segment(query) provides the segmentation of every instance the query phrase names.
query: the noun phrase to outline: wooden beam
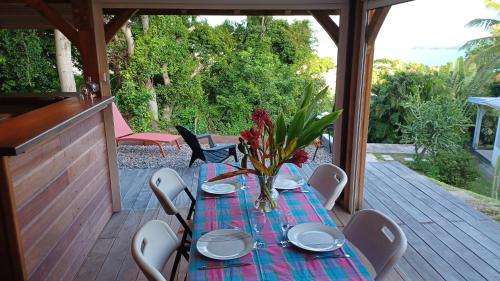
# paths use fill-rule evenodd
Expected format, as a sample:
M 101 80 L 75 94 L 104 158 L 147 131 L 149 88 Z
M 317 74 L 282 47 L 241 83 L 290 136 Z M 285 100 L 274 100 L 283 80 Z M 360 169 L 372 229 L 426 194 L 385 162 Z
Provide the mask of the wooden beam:
M 349 211 L 354 212 L 358 207 L 356 197 L 363 196 L 357 191 L 357 187 L 359 170 L 365 168 L 358 165 L 358 145 L 357 138 L 359 134 L 360 125 L 359 121 L 361 97 L 363 84 L 363 72 L 365 52 L 366 2 L 359 0 L 355 0 L 347 7 L 341 10 L 339 30 L 339 44 L 336 93 L 335 105 L 335 109 L 343 109 L 343 113 L 341 117 L 335 124 L 334 145 L 333 162 L 344 169 L 349 179 L 348 183 L 339 202 Z
M 93 81 L 99 84 L 100 80 L 100 76 L 97 65 L 97 52 L 94 35 L 94 28 L 92 18 L 92 0 L 72 0 L 73 15 L 75 26 L 78 30 L 78 37 L 80 42 L 86 42 L 78 46 L 80 54 L 84 80 L 91 76 Z
M 309 11 L 309 12 L 323 28 L 328 34 L 333 41 L 338 47 L 339 44 L 339 28 L 337 24 L 330 18 L 330 14 L 328 12 L 322 11 Z
M 134 15 L 140 10 L 138 9 L 127 9 L 114 16 L 105 26 L 105 40 L 106 44 L 110 42 L 111 40 L 122 26 Z
M 384 21 L 388 14 L 391 7 L 389 5 L 388 7 L 384 7 L 373 10 L 369 12 L 369 20 L 366 32 L 366 40 L 368 45 L 373 44 L 374 44 L 376 38 L 381 28 Z
M 219 0 L 215 1 L 199 0 L 186 0 L 182 1 L 176 0 L 96 0 L 95 3 L 99 5 L 104 9 L 113 8 L 123 9 L 127 8 L 144 9 L 160 9 L 197 10 L 259 10 L 263 11 L 276 10 L 282 11 L 287 10 L 300 10 L 304 11 L 311 10 L 335 10 L 349 4 L 352 0 L 323 0 L 315 1 L 293 0 L 275 0 L 271 1 L 267 0 Z
M 112 116 L 112 109 L 109 105 L 103 112 L 104 123 L 105 127 L 107 153 L 108 159 L 108 165 L 110 181 L 110 185 L 112 196 L 112 202 L 113 212 L 117 212 L 122 209 L 121 202 L 121 194 L 118 167 L 116 142 L 114 132 L 114 124 Z M 94 39 L 98 65 L 95 66 L 101 77 L 100 83 L 101 93 L 102 96 L 111 96 L 111 92 L 108 73 L 109 73 L 106 51 L 104 20 L 103 9 L 97 5 L 92 6 L 92 11 L 94 30 Z
M 52 24 L 53 24 L 55 28 L 59 30 L 76 46 L 78 46 L 80 42 L 78 38 L 78 30 L 71 24 L 67 21 L 55 10 L 50 6 L 46 4 L 43 0 L 25 0 L 27 4 L 39 12 L 43 16 Z
M 361 116 L 360 120 L 361 126 L 358 141 L 358 156 L 360 171 L 359 169 L 358 192 L 359 196 L 356 197 L 357 202 L 355 203 L 361 208 L 364 201 L 362 196 L 364 192 L 366 155 L 368 138 L 369 120 L 371 95 L 373 66 L 375 47 L 375 41 L 379 31 L 391 7 L 383 7 L 375 10 L 370 10 L 368 14 L 368 19 L 366 39 L 366 55 L 364 65 L 364 83 L 362 99 Z
M 167 8 L 169 9 L 161 8 L 153 9 L 141 8 L 136 15 L 220 15 L 227 15 L 231 16 L 236 15 L 258 16 L 273 15 L 294 16 L 299 15 L 305 16 L 310 15 L 310 10 L 288 10 L 280 9 L 270 10 L 254 9 L 250 10 L 246 9 L 243 10 L 239 9 L 175 9 Z M 112 15 L 119 14 L 123 8 L 107 8 L 109 9 L 104 9 L 104 13 L 108 15 Z M 335 9 L 322 10 L 331 15 L 338 15 L 339 11 Z
M 367 3 L 366 8 L 369 10 L 384 7 L 400 4 L 412 1 L 415 1 L 413 0 L 368 0 Z

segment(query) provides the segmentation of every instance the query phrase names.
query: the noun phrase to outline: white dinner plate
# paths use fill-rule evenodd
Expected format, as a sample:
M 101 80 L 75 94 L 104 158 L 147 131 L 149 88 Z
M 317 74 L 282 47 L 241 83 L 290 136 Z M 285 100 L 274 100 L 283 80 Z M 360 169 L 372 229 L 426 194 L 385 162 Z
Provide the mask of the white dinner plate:
M 203 183 L 201 187 L 202 190 L 208 193 L 213 194 L 221 195 L 225 194 L 229 194 L 237 191 L 241 188 L 241 184 L 238 182 L 234 180 L 219 180 L 221 181 L 207 182 Z
M 196 246 L 199 253 L 209 258 L 220 260 L 226 260 L 235 259 L 244 256 L 252 251 L 255 241 L 250 235 L 237 229 L 218 229 L 205 234 L 198 239 Z
M 345 242 L 345 237 L 341 231 L 336 228 L 320 223 L 302 223 L 304 224 L 299 224 L 288 230 L 288 238 L 291 243 L 300 248 L 311 251 L 319 252 L 332 251 L 342 247 Z
M 278 175 L 273 184 L 273 187 L 280 190 L 284 190 L 295 189 L 303 186 L 305 181 L 301 178 L 297 176 L 291 175 Z

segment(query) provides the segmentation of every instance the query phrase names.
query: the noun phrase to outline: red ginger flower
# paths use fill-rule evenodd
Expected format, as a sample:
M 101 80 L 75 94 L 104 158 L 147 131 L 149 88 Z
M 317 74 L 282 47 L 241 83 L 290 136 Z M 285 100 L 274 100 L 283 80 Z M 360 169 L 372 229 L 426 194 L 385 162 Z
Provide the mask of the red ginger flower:
M 297 150 L 292 157 L 292 158 L 287 161 L 287 162 L 292 163 L 299 167 L 302 167 L 302 163 L 303 165 L 308 159 L 308 153 L 303 150 Z
M 258 150 L 257 149 L 259 145 L 259 140 L 262 132 L 261 131 L 261 130 L 255 128 L 251 128 L 250 130 L 241 131 L 240 133 L 241 137 L 251 145 L 254 150 Z
M 257 108 L 252 115 L 252 119 L 259 128 L 261 128 L 265 125 L 267 126 L 270 131 L 272 128 L 272 124 L 271 119 L 265 110 L 261 109 Z

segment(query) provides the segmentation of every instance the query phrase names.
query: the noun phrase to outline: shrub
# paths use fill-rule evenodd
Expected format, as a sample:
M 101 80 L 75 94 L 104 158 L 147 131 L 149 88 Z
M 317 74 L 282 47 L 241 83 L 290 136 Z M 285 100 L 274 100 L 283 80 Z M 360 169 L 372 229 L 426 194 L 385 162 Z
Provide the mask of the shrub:
M 420 157 L 413 165 L 415 169 L 421 171 L 428 176 L 451 185 L 459 187 L 464 187 L 469 183 L 475 180 L 479 175 L 477 169 L 477 163 L 473 156 L 467 151 L 463 149 L 459 149 L 454 151 L 448 151 L 444 150 L 438 152 L 433 156 L 424 159 Z
M 401 139 L 401 132 L 398 130 L 399 124 L 407 124 L 406 119 L 408 115 L 407 100 L 413 97 L 417 97 L 423 100 L 428 100 L 432 97 L 443 95 L 448 96 L 449 89 L 446 84 L 443 75 L 438 69 L 428 67 L 421 65 L 405 64 L 401 66 L 387 66 L 381 67 L 385 70 L 380 73 L 375 75 L 372 91 L 373 95 L 371 101 L 369 131 L 368 142 L 400 143 Z M 379 68 L 381 62 L 376 62 L 375 68 Z
M 466 107 L 464 102 L 450 97 L 438 97 L 423 102 L 419 97 L 413 97 L 408 100 L 407 107 L 409 112 L 406 120 L 406 124 L 401 126 L 402 138 L 402 142 L 414 144 L 416 153 L 419 153 L 421 157 L 427 153 L 433 156 L 440 151 L 453 151 L 463 147 L 464 141 L 467 136 L 467 129 L 471 126 L 470 121 L 466 114 Z

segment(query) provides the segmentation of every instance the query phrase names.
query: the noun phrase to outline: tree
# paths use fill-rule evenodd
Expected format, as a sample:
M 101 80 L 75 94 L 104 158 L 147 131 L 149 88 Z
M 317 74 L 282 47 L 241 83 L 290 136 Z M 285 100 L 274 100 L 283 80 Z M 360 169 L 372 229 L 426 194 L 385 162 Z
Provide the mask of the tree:
M 450 86 L 447 82 L 448 74 L 435 67 L 429 67 L 419 64 L 402 64 L 398 62 L 391 62 L 384 60 L 380 62 L 375 60 L 375 82 L 372 89 L 373 95 L 371 101 L 370 113 L 369 134 L 368 138 L 370 142 L 400 143 L 402 135 L 399 129 L 401 124 L 407 124 L 408 112 L 408 102 L 411 98 L 416 97 L 423 101 L 429 100 L 435 96 L 448 95 L 450 92 Z M 380 67 L 379 63 L 385 66 Z M 392 65 L 394 67 L 386 67 Z
M 55 45 L 56 51 L 56 59 L 61 91 L 66 92 L 76 92 L 76 85 L 74 76 L 73 71 L 74 66 L 72 61 L 71 48 L 71 42 L 58 30 L 54 30 Z
M 18 30 L 4 30 L 0 29 L 0 92 L 30 92 L 37 91 L 41 92 L 48 91 L 58 91 L 59 87 L 58 74 L 56 64 L 56 57 L 54 43 L 54 35 L 52 31 Z
M 489 19 L 479 18 L 471 21 L 467 24 L 468 27 L 475 28 L 482 28 L 490 33 L 490 35 L 482 38 L 479 38 L 468 41 L 462 48 L 467 51 L 467 57 L 466 64 L 475 66 L 477 71 L 472 82 L 471 88 L 476 92 L 476 95 L 487 95 L 490 90 L 490 85 L 494 83 L 495 87 L 499 87 L 500 81 L 500 75 L 499 71 L 500 67 L 500 19 Z M 488 7 L 500 13 L 500 3 L 493 0 L 486 0 L 485 2 Z
M 428 100 L 423 100 L 418 96 L 413 96 L 408 99 L 406 107 L 409 110 L 406 124 L 402 125 L 402 141 L 405 143 L 413 144 L 415 148 L 415 153 L 421 157 L 428 154 L 432 157 L 441 151 L 454 151 L 463 147 L 465 136 L 467 136 L 467 130 L 471 125 L 470 120 L 465 113 L 466 109 L 465 102 L 461 100 L 446 96 L 441 96 L 433 97 Z

